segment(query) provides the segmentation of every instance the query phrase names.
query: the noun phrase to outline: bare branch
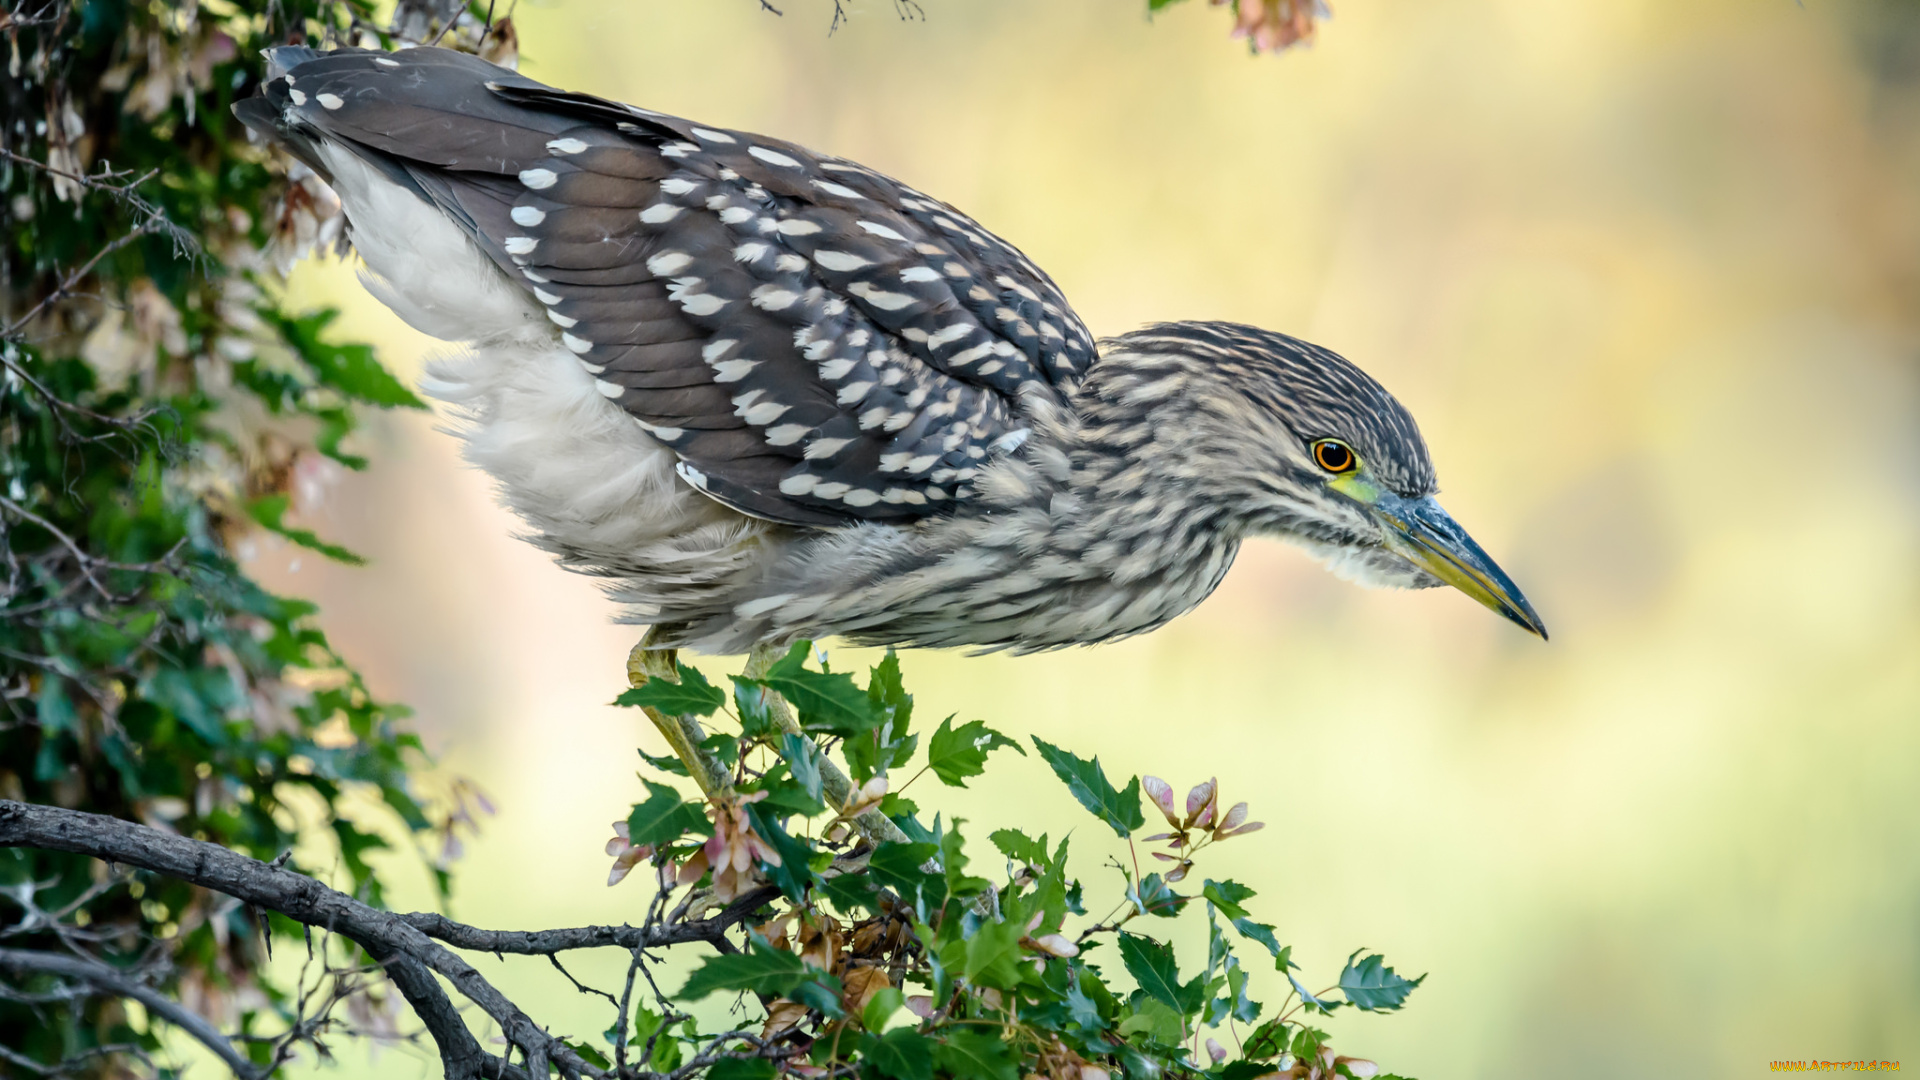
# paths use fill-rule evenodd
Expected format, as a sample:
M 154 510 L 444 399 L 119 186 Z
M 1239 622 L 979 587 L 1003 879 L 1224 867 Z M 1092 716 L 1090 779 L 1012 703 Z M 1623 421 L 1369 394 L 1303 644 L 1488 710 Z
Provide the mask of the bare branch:
M 448 1076 L 475 1077 L 472 1036 L 450 1004 L 440 1009 L 429 972 L 441 975 L 497 1023 L 510 1042 L 527 1053 L 534 1077 L 549 1059 L 569 1074 L 598 1078 L 609 1075 L 541 1028 L 466 961 L 433 940 L 400 915 L 379 910 L 294 871 L 275 868 L 222 847 L 100 815 L 0 799 L 0 846 L 31 847 L 69 852 L 135 866 L 227 894 L 249 904 L 277 912 L 304 925 L 326 928 L 355 942 L 388 967 L 441 1048 L 443 1059 L 461 1064 L 463 1070 Z M 488 1075 L 515 1075 L 506 1064 L 480 1050 L 479 1068 Z M 400 960 L 419 965 L 421 978 L 402 983 Z
M 225 1035 L 204 1018 L 150 987 L 97 960 L 30 950 L 0 949 L 0 968 L 17 973 L 39 973 L 83 981 L 105 992 L 140 1002 L 148 1011 L 186 1032 L 220 1058 L 236 1075 L 249 1080 L 259 1080 L 266 1075 L 235 1050 Z
M 711 942 L 779 895 L 777 886 L 764 886 L 742 895 L 719 914 L 709 919 L 655 926 L 592 926 L 541 931 L 489 931 L 461 924 L 436 913 L 411 913 L 399 917 L 423 933 L 458 948 L 498 954 L 549 955 L 572 950 L 601 947 L 650 948 L 700 941 Z

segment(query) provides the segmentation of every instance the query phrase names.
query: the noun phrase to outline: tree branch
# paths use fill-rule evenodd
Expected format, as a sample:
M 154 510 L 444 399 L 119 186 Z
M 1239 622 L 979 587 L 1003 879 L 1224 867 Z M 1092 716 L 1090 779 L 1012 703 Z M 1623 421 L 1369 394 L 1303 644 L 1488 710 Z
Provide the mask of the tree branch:
M 234 1049 L 225 1035 L 204 1018 L 152 988 L 97 960 L 32 950 L 0 949 L 0 969 L 18 973 L 37 973 L 84 981 L 105 992 L 140 1002 L 148 1011 L 186 1032 L 220 1058 L 235 1074 L 248 1080 L 261 1080 L 265 1074 Z
M 428 972 L 440 974 L 498 1024 L 510 1043 L 528 1052 L 531 1061 L 550 1060 L 569 1074 L 599 1078 L 609 1075 L 542 1029 L 467 962 L 432 939 L 403 916 L 379 910 L 294 871 L 276 868 L 222 847 L 100 815 L 0 799 L 0 846 L 29 847 L 70 852 L 134 866 L 217 891 L 310 926 L 321 927 L 352 940 L 385 964 L 434 1037 L 453 1077 L 526 1075 L 479 1049 L 470 1031 L 437 988 Z

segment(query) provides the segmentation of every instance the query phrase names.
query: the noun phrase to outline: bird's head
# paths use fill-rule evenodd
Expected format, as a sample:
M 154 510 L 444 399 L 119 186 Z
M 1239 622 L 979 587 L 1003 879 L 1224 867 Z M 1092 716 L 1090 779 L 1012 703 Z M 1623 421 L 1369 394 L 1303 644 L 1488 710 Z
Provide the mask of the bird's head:
M 1410 412 L 1373 379 L 1339 355 L 1303 341 L 1249 326 L 1218 322 L 1163 324 L 1110 341 L 1106 356 L 1130 358 L 1095 375 L 1087 389 L 1114 409 L 1149 407 L 1162 418 L 1154 424 L 1156 442 L 1241 534 L 1267 534 L 1294 542 L 1321 557 L 1337 574 L 1367 585 L 1424 588 L 1449 584 L 1544 640 L 1545 626 L 1514 582 L 1436 501 L 1437 482 L 1428 449 Z

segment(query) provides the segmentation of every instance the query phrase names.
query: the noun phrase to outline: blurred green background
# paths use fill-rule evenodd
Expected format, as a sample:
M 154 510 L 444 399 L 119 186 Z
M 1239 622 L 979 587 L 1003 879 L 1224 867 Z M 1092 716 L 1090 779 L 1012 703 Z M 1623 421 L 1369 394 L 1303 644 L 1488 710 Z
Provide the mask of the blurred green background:
M 1920 1068 L 1920 256 L 1920 9 L 1904 0 L 1340 0 L 1314 49 L 1255 59 L 1226 37 L 1227 15 L 1193 0 L 1148 22 L 1142 0 L 924 0 L 925 22 L 899 22 L 887 0 L 861 0 L 850 25 L 828 38 L 828 0 L 787 0 L 778 19 L 748 0 L 526 0 L 514 11 L 530 76 L 858 159 L 965 209 L 1047 268 L 1098 335 L 1172 318 L 1240 319 L 1301 335 L 1345 353 L 1380 379 L 1418 415 L 1440 468 L 1444 503 L 1520 581 L 1555 633 L 1544 646 L 1454 592 L 1366 593 L 1277 542 L 1250 543 L 1214 598 L 1162 632 L 1110 647 L 1019 659 L 915 653 L 905 667 L 923 715 L 980 718 L 1185 787 L 1212 775 L 1270 825 L 1199 867 L 1258 887 L 1257 905 L 1321 986 L 1361 944 L 1428 978 L 1401 1015 L 1336 1017 L 1337 1046 L 1424 1079 L 1758 1076 L 1772 1059 L 1902 1059 Z M 601 845 L 640 791 L 632 747 L 663 748 L 637 712 L 611 708 L 635 630 L 613 625 L 593 582 L 553 568 L 425 416 L 399 416 L 370 434 L 375 469 L 337 484 L 315 526 L 375 560 L 355 571 L 263 546 L 251 566 L 279 588 L 319 598 L 335 639 L 386 695 L 413 703 L 431 743 L 500 807 L 461 863 L 454 914 L 503 929 L 639 919 L 645 875 L 607 890 Z M 1077 872 L 1106 891 L 1112 846 L 1037 760 L 1007 757 L 972 791 L 913 791 L 979 835 L 1007 823 L 1075 834 Z M 302 268 L 295 298 L 347 306 L 341 334 L 373 341 L 408 376 L 436 349 L 363 295 L 346 266 Z M 597 1032 L 611 1019 L 542 963 L 482 965 L 554 1026 Z M 426 1057 L 401 1049 L 353 1074 L 431 1076 Z

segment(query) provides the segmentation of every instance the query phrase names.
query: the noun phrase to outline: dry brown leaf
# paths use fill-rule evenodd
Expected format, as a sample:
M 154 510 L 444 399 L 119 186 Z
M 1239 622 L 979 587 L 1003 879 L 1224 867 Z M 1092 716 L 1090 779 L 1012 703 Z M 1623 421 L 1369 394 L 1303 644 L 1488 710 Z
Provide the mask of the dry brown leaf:
M 808 1013 L 808 1006 L 785 999 L 778 999 L 769 1006 L 768 1016 L 761 1033 L 761 1038 L 765 1040 L 794 1027 L 802 1021 Z
M 878 992 L 890 986 L 891 982 L 884 969 L 870 966 L 851 967 L 842 977 L 843 987 L 842 1003 L 851 1015 L 858 1016 L 862 1015 L 867 1004 Z

